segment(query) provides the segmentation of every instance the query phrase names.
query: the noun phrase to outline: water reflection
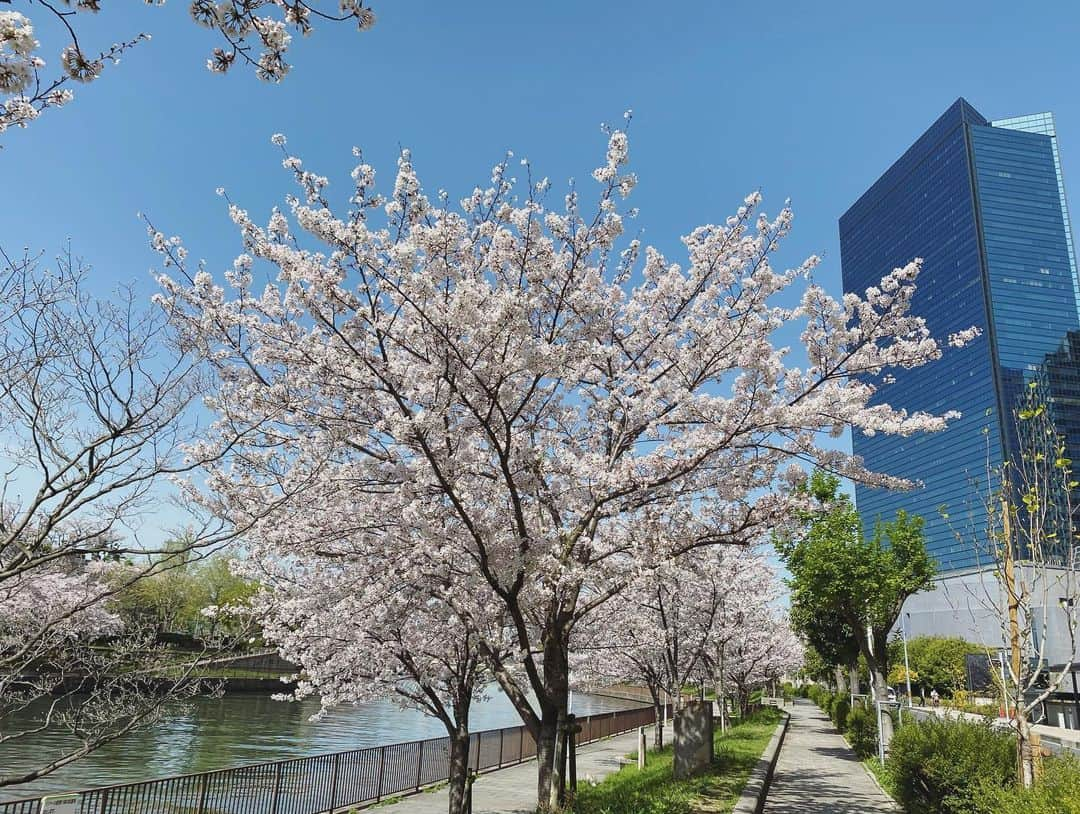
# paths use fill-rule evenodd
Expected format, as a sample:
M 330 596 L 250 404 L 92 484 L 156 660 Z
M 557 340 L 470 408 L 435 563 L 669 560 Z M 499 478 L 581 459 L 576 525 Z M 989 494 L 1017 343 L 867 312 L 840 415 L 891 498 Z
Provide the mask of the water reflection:
M 445 735 L 441 723 L 414 711 L 401 709 L 386 701 L 337 708 L 317 723 L 308 719 L 319 709 L 317 701 L 283 702 L 259 695 L 233 695 L 220 698 L 201 698 L 152 727 L 132 733 L 36 782 L 0 790 L 0 801 L 46 793 L 136 781 L 269 761 Z M 36 767 L 74 742 L 53 730 L 0 746 L 0 773 L 12 773 Z M 517 725 L 521 722 L 507 699 L 498 693 L 475 707 L 471 722 L 474 730 Z M 625 708 L 633 704 L 613 698 L 575 694 L 573 711 L 582 715 Z M 19 720 L 5 721 L 14 729 Z

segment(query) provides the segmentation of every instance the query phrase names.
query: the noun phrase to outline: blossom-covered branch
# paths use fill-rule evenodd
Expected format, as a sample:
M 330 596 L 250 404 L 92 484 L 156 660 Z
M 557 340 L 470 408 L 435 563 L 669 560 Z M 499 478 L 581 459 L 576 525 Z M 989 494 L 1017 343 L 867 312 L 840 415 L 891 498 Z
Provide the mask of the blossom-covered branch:
M 148 32 L 132 33 L 97 51 L 79 40 L 79 15 L 101 12 L 101 0 L 0 0 L 0 134 L 10 127 L 25 128 L 46 109 L 63 106 L 73 99 L 72 83 L 90 83 L 99 77 L 107 63 L 118 64 L 125 51 L 152 38 Z M 211 72 L 225 73 L 237 62 L 251 66 L 260 79 L 279 83 L 292 68 L 286 58 L 293 32 L 306 36 L 313 32 L 316 22 L 351 22 L 363 31 L 375 24 L 374 12 L 360 0 L 342 0 L 338 3 L 298 0 L 189 0 L 189 15 L 196 23 L 217 33 L 225 43 L 214 49 L 206 65 Z M 58 67 L 51 69 L 43 56 L 33 20 L 50 23 L 58 39 L 67 43 L 58 49 Z M 3 10 L 5 6 L 37 11 L 29 16 L 18 10 Z M 162 6 L 166 0 L 144 0 L 145 5 Z

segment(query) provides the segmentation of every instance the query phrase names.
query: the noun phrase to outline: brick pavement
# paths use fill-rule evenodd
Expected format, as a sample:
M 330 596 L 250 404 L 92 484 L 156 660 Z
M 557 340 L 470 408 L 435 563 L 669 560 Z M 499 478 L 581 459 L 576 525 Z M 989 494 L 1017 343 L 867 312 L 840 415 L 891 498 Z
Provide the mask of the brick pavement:
M 866 814 L 870 812 L 899 812 L 899 808 L 873 781 L 854 753 L 821 710 L 812 701 L 797 699 L 794 708 L 789 708 L 792 717 L 766 799 L 763 814 Z

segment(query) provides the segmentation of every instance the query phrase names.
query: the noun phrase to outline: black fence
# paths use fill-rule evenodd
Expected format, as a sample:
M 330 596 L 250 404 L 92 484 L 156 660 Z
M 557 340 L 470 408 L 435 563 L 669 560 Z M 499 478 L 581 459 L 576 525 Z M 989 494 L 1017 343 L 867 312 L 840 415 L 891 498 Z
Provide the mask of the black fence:
M 448 739 L 444 737 L 367 748 L 99 788 L 78 792 L 77 814 L 324 814 L 353 806 L 365 806 L 393 797 L 416 792 L 428 785 L 448 780 Z M 529 760 L 536 755 L 536 742 L 523 726 L 473 732 L 468 766 L 480 773 Z M 581 728 L 577 743 L 588 743 L 654 723 L 653 709 L 649 707 L 578 717 Z M 0 803 L 0 814 L 40 814 L 42 796 Z

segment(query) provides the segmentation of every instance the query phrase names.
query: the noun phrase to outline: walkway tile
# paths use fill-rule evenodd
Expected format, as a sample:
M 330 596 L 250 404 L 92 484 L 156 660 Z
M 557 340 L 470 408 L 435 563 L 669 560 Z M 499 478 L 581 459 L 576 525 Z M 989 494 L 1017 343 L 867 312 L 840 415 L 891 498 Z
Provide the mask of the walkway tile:
M 797 699 L 764 807 L 764 814 L 863 814 L 869 812 L 896 812 L 901 810 L 872 780 L 853 752 L 825 715 L 810 700 Z
M 473 814 L 532 814 L 536 807 L 536 761 L 531 761 L 480 775 L 474 786 Z M 581 747 L 577 754 L 577 771 L 580 785 L 590 780 L 595 782 L 620 769 L 623 756 L 637 750 L 637 731 Z M 448 806 L 447 791 L 443 789 L 435 792 L 412 795 L 390 806 L 375 810 L 389 814 L 445 814 Z M 670 724 L 665 731 L 665 743 L 671 742 L 672 730 Z M 651 725 L 647 730 L 647 741 L 651 748 L 653 733 Z

